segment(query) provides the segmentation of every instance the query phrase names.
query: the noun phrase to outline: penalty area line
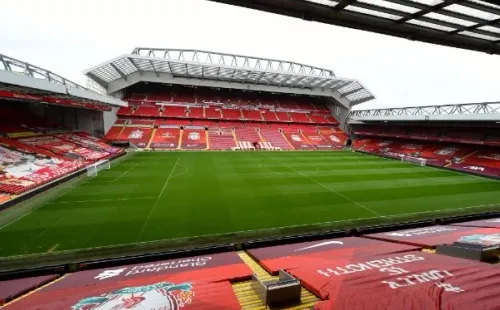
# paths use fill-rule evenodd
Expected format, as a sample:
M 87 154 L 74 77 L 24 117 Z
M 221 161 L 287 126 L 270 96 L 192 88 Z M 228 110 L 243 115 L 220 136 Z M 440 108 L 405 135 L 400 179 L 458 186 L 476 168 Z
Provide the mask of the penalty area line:
M 112 183 L 113 183 L 120 179 L 122 177 L 130 171 L 134 169 L 138 164 L 133 165 L 130 169 L 127 170 L 119 176 L 112 181 L 109 182 Z
M 180 157 L 181 156 L 179 156 L 170 172 L 170 173 L 167 179 L 164 184 L 159 196 L 157 196 L 155 203 L 141 229 L 141 230 L 136 239 L 136 244 L 142 235 L 146 226 L 150 219 L 157 206 L 159 201 L 163 194 L 172 176 L 174 171 L 178 164 Z

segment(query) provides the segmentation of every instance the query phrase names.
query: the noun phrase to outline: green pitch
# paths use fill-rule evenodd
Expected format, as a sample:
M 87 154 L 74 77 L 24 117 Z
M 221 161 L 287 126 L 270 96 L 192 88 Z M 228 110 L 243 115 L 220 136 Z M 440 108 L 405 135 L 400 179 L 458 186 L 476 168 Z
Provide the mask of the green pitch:
M 500 203 L 500 182 L 463 174 L 350 152 L 188 152 L 154 153 L 144 152 L 135 154 L 93 178 L 88 178 L 70 190 L 20 218 L 5 224 L 0 228 L 0 256 L 28 254 L 136 243 L 159 240 L 263 230 L 280 227 L 296 227 L 316 223 L 340 223 L 351 220 L 370 219 L 379 220 L 406 215 L 425 217 L 439 210 L 461 209 L 480 210 L 482 206 Z

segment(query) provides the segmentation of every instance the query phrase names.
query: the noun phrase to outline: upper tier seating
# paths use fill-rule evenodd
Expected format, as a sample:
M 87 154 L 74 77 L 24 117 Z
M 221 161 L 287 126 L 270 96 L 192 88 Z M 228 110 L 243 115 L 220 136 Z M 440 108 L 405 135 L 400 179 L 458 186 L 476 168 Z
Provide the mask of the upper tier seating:
M 224 109 L 223 107 L 222 112 L 222 117 L 223 119 L 236 120 L 240 120 L 242 117 L 241 110 L 239 109 Z
M 182 118 L 187 117 L 186 112 L 186 107 L 182 106 L 165 106 L 163 107 L 163 111 L 161 114 L 162 117 L 180 117 Z
M 250 120 L 255 120 L 262 121 L 263 119 L 261 114 L 259 110 L 242 110 L 243 118 L 243 119 Z
M 276 111 L 275 113 L 279 121 L 283 121 L 287 122 L 291 121 L 289 114 L 286 112 L 280 112 Z
M 222 117 L 222 115 L 220 109 L 221 108 L 207 107 L 205 109 L 205 114 L 206 118 L 219 119 L 223 118 Z
M 120 116 L 128 116 L 132 115 L 134 111 L 132 106 L 127 106 L 129 107 L 120 107 L 118 111 L 117 110 L 117 115 Z
M 310 123 L 310 119 L 308 117 L 305 113 L 300 113 L 290 112 L 289 114 L 293 122 L 306 123 Z
M 150 106 L 142 105 L 138 107 L 133 114 L 135 116 L 154 117 L 158 117 L 160 116 L 159 107 L 157 106 Z
M 312 114 L 308 116 L 310 117 L 312 123 L 322 124 L 326 124 L 327 122 L 327 121 L 324 115 L 314 114 Z
M 273 122 L 278 121 L 278 118 L 274 111 L 261 111 L 261 114 L 263 118 L 265 121 L 269 121 Z
M 188 117 L 193 118 L 205 118 L 204 109 L 203 107 L 190 107 L 189 109 L 190 111 L 188 115 Z

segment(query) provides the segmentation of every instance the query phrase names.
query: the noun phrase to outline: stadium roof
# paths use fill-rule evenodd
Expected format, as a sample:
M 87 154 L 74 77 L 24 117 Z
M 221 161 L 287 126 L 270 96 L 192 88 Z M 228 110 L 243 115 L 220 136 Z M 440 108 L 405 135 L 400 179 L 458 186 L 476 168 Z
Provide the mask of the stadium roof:
M 500 122 L 500 102 L 487 102 L 483 103 L 470 103 L 450 105 L 441 105 L 414 107 L 378 109 L 366 110 L 357 110 L 351 111 L 348 117 L 349 122 L 362 122 L 385 121 L 489 121 Z
M 128 104 L 120 100 L 96 93 L 80 85 L 62 77 L 50 71 L 5 55 L 0 54 L 0 98 L 7 99 L 42 102 L 53 104 L 87 108 L 91 109 L 110 110 L 110 105 L 125 106 Z
M 357 104 L 374 99 L 374 95 L 361 84 L 358 80 L 336 77 L 333 71 L 288 61 L 269 59 L 196 50 L 169 49 L 163 48 L 135 48 L 131 54 L 125 54 L 84 71 L 88 77 L 112 93 L 140 81 L 234 88 L 281 92 L 292 92 L 323 96 L 334 96 L 347 101 L 349 105 Z M 213 85 L 200 83 L 200 81 L 211 81 Z
M 306 20 L 336 25 L 400 37 L 408 39 L 448 46 L 485 52 L 492 54 L 500 54 L 500 6 L 497 1 L 491 0 L 335 0 L 283 0 L 279 1 L 271 0 L 209 0 L 300 18 Z

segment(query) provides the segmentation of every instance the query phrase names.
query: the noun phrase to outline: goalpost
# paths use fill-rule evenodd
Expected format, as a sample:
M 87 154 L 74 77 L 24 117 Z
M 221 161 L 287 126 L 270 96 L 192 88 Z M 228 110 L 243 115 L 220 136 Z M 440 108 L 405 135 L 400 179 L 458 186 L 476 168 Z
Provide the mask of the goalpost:
M 401 161 L 403 162 L 407 162 L 417 164 L 421 166 L 426 166 L 426 162 L 427 160 L 423 158 L 414 157 L 406 155 L 400 155 Z
M 98 172 L 102 170 L 109 170 L 110 168 L 110 164 L 109 160 L 101 160 L 88 166 L 87 167 L 87 176 L 91 176 L 92 177 L 97 176 Z

